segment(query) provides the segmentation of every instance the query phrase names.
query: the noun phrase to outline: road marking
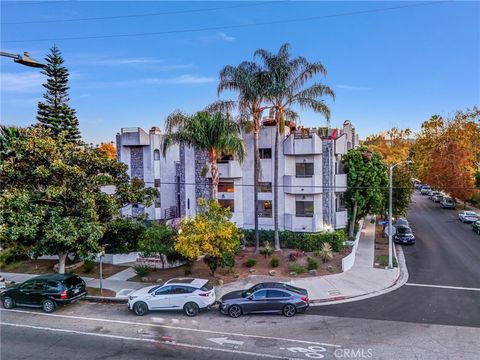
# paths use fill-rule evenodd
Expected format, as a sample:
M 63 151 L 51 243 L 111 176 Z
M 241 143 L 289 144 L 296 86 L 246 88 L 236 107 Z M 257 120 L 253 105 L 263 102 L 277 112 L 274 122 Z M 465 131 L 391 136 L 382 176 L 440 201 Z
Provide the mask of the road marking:
M 480 288 L 459 287 L 451 286 L 435 285 L 425 284 L 411 283 L 407 283 L 404 285 L 413 286 L 425 287 L 438 288 L 451 289 L 460 290 L 479 291 L 480 291 Z
M 223 332 L 211 330 L 189 328 L 164 325 L 148 323 L 128 321 L 86 317 L 76 316 L 72 316 L 57 314 L 52 314 L 22 310 L 4 309 L 0 307 L 0 311 L 9 312 L 13 312 L 53 317 L 64 318 L 68 318 L 81 320 L 106 322 L 140 326 L 147 326 L 178 330 L 198 332 L 202 333 L 217 334 L 228 336 L 232 336 L 277 340 L 289 342 L 294 342 L 315 345 L 335 347 L 342 347 L 339 345 L 302 340 L 284 338 L 249 334 L 235 333 Z
M 211 341 L 220 345 L 228 344 L 237 345 L 242 345 L 245 343 L 242 341 L 230 340 L 226 337 L 222 337 L 218 338 L 208 338 L 207 340 Z
M 27 328 L 39 330 L 67 333 L 82 335 L 116 339 L 120 340 L 124 340 L 145 342 L 168 345 L 169 346 L 174 346 L 206 350 L 240 354 L 266 358 L 281 359 L 285 359 L 285 356 L 280 356 L 268 354 L 257 353 L 246 351 L 230 349 L 226 349 L 213 347 L 182 343 L 178 343 L 164 342 L 152 339 L 144 338 L 139 338 L 108 334 L 93 333 L 73 330 L 53 328 L 20 324 L 0 322 L 0 325 L 4 325 L 16 327 Z M 298 358 L 294 358 L 294 360 L 302 360 Z

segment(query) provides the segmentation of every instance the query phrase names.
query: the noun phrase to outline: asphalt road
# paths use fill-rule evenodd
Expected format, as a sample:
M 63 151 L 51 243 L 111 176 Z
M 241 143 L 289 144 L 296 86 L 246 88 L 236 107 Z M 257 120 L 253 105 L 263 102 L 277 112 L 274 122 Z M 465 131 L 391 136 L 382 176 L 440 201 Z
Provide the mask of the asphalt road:
M 458 210 L 444 210 L 427 198 L 416 193 L 413 198 L 413 202 L 407 216 L 416 236 L 416 245 L 403 246 L 409 275 L 408 283 L 399 289 L 381 296 L 357 302 L 314 308 L 310 309 L 309 314 L 402 321 L 422 323 L 480 327 L 480 237 L 471 230 L 471 225 L 462 223 L 457 219 Z M 440 286 L 436 287 L 417 286 L 413 284 Z M 452 289 L 446 287 L 459 287 L 468 289 Z

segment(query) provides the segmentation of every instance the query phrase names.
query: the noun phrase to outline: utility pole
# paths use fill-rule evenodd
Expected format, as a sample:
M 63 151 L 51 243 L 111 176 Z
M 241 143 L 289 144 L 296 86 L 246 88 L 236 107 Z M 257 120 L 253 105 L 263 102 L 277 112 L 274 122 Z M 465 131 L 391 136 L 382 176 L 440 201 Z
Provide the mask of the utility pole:
M 46 65 L 41 63 L 38 61 L 34 59 L 30 58 L 30 56 L 28 52 L 24 52 L 23 55 L 10 53 L 1 51 L 0 56 L 8 57 L 14 59 L 14 62 L 27 66 L 32 67 L 38 68 L 42 68 L 46 67 Z

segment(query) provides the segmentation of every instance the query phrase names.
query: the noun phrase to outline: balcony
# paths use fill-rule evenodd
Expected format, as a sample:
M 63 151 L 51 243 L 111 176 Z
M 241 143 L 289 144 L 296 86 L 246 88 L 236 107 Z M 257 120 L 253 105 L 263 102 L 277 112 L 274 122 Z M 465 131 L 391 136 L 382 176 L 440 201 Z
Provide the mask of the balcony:
M 283 144 L 284 148 L 284 155 L 298 155 L 321 154 L 322 152 L 322 142 L 319 136 L 315 133 L 293 133 L 286 139 Z
M 316 232 L 323 231 L 323 224 L 320 215 L 316 215 L 315 213 L 313 217 L 298 217 L 294 214 L 288 214 L 284 214 L 285 230 L 305 232 Z
M 348 219 L 347 214 L 347 210 L 343 210 L 341 211 L 337 211 L 335 214 L 335 229 L 344 228 L 347 226 Z
M 317 194 L 322 193 L 322 179 L 320 175 L 314 175 L 310 177 L 297 177 L 294 175 L 284 175 L 284 192 L 292 194 Z
M 347 190 L 347 175 L 345 174 L 336 174 L 335 177 L 335 192 L 346 192 Z
M 243 176 L 241 167 L 238 161 L 236 160 L 228 160 L 230 161 L 222 162 L 217 162 L 218 169 L 220 178 L 240 178 Z M 209 170 L 207 176 L 209 178 L 211 178 L 211 168 L 209 165 Z
M 121 146 L 148 146 L 150 143 L 150 138 L 148 134 L 142 129 L 138 127 L 132 128 L 121 128 Z

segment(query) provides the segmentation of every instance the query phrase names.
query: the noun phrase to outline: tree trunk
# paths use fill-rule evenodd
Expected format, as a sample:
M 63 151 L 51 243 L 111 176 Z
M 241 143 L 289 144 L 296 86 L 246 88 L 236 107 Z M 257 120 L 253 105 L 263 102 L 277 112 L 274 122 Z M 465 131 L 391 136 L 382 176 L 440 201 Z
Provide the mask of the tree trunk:
M 58 269 L 58 273 L 63 274 L 65 273 L 65 266 L 68 253 L 67 251 L 66 253 L 64 253 L 58 254 L 59 258 Z
M 279 252 L 280 248 L 280 244 L 278 224 L 278 186 L 279 164 L 279 125 L 277 120 L 276 128 L 275 141 L 274 167 L 274 189 L 273 187 L 274 195 L 273 207 L 274 211 L 274 250 Z
M 349 234 L 349 239 L 352 239 L 354 235 L 355 226 L 356 222 L 357 206 L 357 202 L 355 202 L 354 205 L 353 209 L 352 218 L 350 223 Z
M 218 191 L 219 175 L 217 163 L 216 154 L 214 150 L 210 150 L 209 153 L 210 160 L 211 164 L 212 186 L 212 199 L 217 199 L 218 197 Z
M 255 245 L 255 254 L 258 254 L 260 249 L 259 238 L 258 217 L 258 192 L 259 164 L 260 164 L 258 143 L 259 141 L 259 128 L 258 119 L 254 121 L 254 180 L 253 188 L 254 192 L 254 223 Z

